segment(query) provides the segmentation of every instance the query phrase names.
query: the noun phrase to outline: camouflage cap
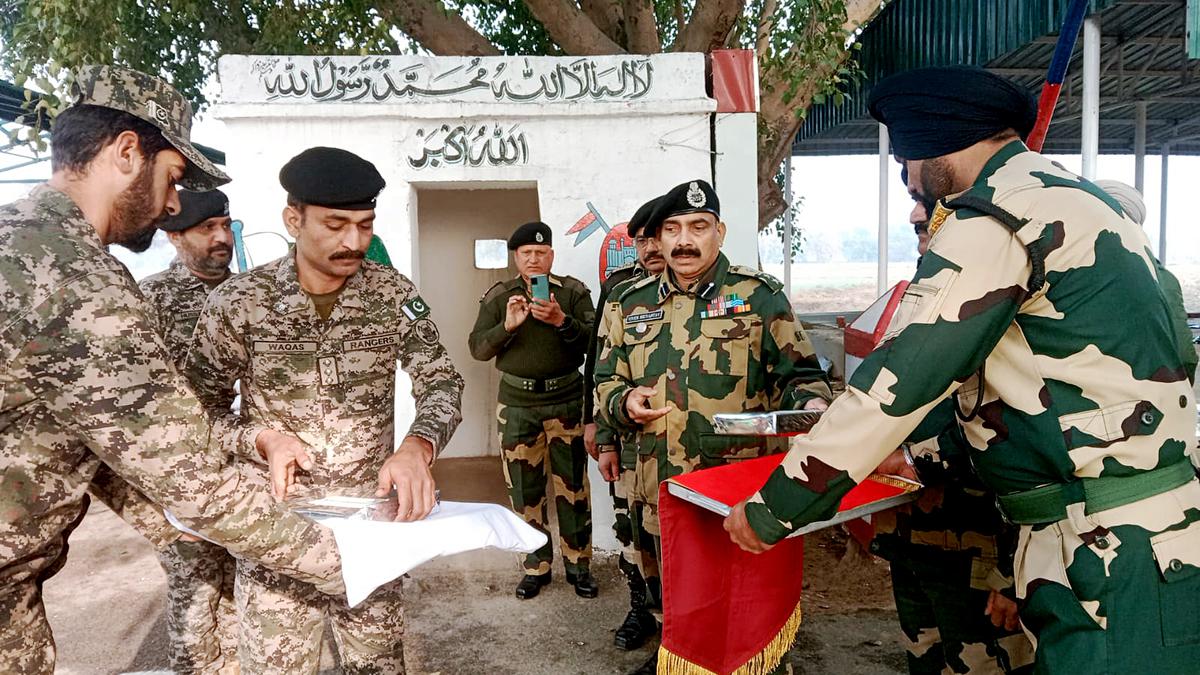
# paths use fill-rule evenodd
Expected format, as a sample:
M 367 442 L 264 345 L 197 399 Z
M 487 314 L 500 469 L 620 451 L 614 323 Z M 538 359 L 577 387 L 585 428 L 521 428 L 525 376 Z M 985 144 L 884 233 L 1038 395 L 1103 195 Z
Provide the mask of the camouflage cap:
M 192 120 L 192 106 L 182 95 L 164 80 L 131 69 L 115 66 L 92 65 L 83 67 L 78 71 L 72 92 L 73 104 L 95 105 L 119 110 L 139 118 L 159 128 L 168 142 L 186 158 L 187 168 L 179 184 L 187 189 L 199 191 L 210 190 L 229 182 L 230 178 L 194 147 L 189 140 Z

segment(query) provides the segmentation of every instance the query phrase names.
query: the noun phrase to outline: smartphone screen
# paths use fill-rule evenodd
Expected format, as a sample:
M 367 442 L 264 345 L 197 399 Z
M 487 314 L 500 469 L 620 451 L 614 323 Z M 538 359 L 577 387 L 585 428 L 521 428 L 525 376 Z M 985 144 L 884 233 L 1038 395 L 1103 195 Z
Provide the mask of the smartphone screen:
M 531 297 L 536 300 L 549 301 L 550 299 L 549 283 L 548 276 L 544 274 L 530 276 L 531 293 Z

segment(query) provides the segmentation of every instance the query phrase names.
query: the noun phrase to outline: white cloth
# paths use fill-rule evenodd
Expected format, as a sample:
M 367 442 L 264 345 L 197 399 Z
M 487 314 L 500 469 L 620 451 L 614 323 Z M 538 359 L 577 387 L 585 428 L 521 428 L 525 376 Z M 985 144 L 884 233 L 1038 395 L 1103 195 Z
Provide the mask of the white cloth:
M 547 543 L 547 536 L 526 523 L 508 508 L 494 504 L 454 502 L 441 502 L 432 514 L 420 522 L 386 522 L 329 517 L 317 521 L 333 530 L 342 561 L 342 572 L 349 606 L 354 607 L 380 586 L 399 577 L 419 565 L 437 557 L 479 549 L 492 548 L 520 553 L 533 552 Z

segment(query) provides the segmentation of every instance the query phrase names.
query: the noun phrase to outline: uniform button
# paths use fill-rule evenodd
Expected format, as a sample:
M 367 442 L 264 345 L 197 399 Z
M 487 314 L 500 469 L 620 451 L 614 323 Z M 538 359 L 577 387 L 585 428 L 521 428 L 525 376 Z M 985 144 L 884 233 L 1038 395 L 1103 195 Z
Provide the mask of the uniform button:
M 1144 425 L 1151 425 L 1154 421 L 1154 414 L 1148 411 L 1142 414 L 1141 420 Z
M 672 371 L 668 371 L 666 375 L 669 380 L 674 380 L 676 376 L 675 377 L 675 373 L 672 369 Z
M 682 309 L 682 304 L 681 302 L 677 302 L 674 304 L 674 308 L 677 309 Z
M 1180 572 L 1183 567 L 1183 563 L 1178 559 L 1172 559 L 1169 564 L 1169 568 L 1174 572 Z
M 1102 550 L 1104 550 L 1108 548 L 1110 544 L 1109 540 L 1105 537 L 1102 536 L 1097 539 L 1095 543 L 1096 547 Z
M 1185 395 L 1181 395 L 1179 399 L 1179 404 L 1181 408 L 1186 408 L 1187 402 L 1186 396 Z

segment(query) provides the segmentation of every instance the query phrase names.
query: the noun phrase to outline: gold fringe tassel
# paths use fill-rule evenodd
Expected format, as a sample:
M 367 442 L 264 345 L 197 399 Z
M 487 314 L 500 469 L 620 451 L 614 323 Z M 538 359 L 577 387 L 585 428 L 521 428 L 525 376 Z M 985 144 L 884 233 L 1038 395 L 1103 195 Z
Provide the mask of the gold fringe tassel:
M 762 650 L 748 661 L 728 675 L 768 675 L 777 668 L 793 643 L 802 621 L 801 607 L 798 603 L 793 612 L 774 639 Z M 660 645 L 657 671 L 658 675 L 721 675 L 693 663 L 671 652 Z

